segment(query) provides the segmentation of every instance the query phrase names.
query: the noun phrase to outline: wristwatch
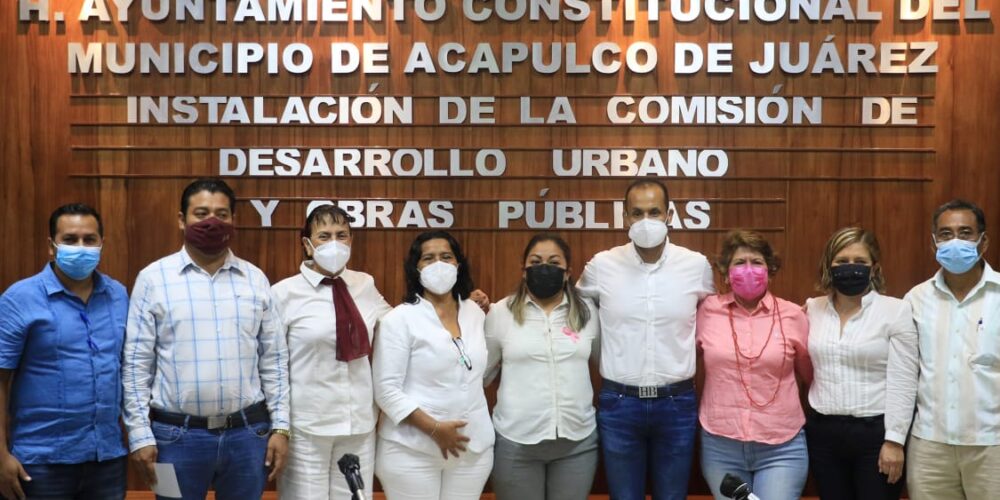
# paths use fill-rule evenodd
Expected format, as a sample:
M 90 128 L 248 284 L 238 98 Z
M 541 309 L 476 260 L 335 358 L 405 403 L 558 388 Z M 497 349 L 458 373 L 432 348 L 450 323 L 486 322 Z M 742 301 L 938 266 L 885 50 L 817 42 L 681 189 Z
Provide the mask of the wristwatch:
M 272 435 L 281 435 L 285 437 L 290 439 L 291 435 L 290 431 L 285 429 L 273 429 L 271 432 Z

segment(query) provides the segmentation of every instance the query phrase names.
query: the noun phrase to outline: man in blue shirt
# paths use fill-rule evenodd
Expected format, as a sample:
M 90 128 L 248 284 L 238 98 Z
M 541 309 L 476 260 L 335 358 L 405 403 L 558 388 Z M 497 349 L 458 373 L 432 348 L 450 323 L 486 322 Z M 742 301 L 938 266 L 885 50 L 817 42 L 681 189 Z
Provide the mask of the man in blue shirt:
M 68 204 L 54 210 L 49 221 L 49 254 L 54 258 L 36 275 L 15 283 L 0 296 L 0 474 L 0 495 L 9 499 L 33 498 L 70 499 L 124 499 L 126 487 L 126 453 L 119 421 L 122 398 L 120 374 L 128 299 L 124 285 L 96 271 L 103 242 L 103 226 L 97 211 L 83 204 Z

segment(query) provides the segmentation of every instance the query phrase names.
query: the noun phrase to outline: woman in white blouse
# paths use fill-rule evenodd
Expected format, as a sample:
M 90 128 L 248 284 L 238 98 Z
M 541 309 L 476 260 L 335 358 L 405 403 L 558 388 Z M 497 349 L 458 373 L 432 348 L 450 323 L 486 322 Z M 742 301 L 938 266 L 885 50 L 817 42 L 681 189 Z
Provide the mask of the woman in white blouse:
M 376 321 L 391 309 L 375 286 L 372 276 L 345 268 L 351 253 L 352 237 L 349 214 L 332 205 L 323 205 L 310 212 L 300 234 L 306 260 L 301 263 L 299 273 L 276 284 L 272 288 L 285 323 L 289 353 L 291 434 L 287 468 L 280 477 L 278 486 L 282 499 L 323 500 L 349 500 L 352 496 L 335 462 L 347 452 L 359 456 L 366 498 L 371 498 L 374 466 L 376 417 L 369 355 L 371 338 Z M 344 301 L 335 300 L 337 291 L 346 289 L 354 308 Z M 360 315 L 360 324 L 351 324 Z
M 473 287 L 468 263 L 457 241 L 447 231 L 424 232 L 415 239 L 404 263 L 407 290 L 403 303 L 382 318 L 375 341 L 373 365 L 376 401 L 384 413 L 379 426 L 375 471 L 389 500 L 449 500 L 478 499 L 492 468 L 494 434 L 482 385 L 487 359 L 487 351 L 484 336 L 484 313 L 469 297 Z
M 577 295 L 570 279 L 570 249 L 563 239 L 553 234 L 539 234 L 531 239 L 524 251 L 522 279 L 516 293 L 492 307 L 486 319 L 486 340 L 488 349 L 487 384 L 501 371 L 501 377 L 493 419 L 496 430 L 493 487 L 498 500 L 579 500 L 588 498 L 598 460 L 598 440 L 589 360 L 596 349 L 598 323 L 593 305 Z
M 807 421 L 807 439 L 812 467 L 821 499 L 839 500 L 870 499 L 899 499 L 902 482 L 904 447 L 914 411 L 918 376 L 917 337 L 910 308 L 905 301 L 883 295 L 885 281 L 880 263 L 880 249 L 874 234 L 861 228 L 851 227 L 836 231 L 827 243 L 821 260 L 819 289 L 828 295 L 807 300 L 806 306 L 810 325 L 809 349 L 814 367 L 814 379 L 809 392 L 809 402 L 813 410 Z

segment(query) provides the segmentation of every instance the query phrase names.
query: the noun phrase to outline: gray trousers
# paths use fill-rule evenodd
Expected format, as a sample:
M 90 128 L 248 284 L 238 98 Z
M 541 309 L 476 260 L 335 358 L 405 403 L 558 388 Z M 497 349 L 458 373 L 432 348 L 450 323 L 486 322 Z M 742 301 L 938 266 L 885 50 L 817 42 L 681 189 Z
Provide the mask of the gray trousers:
M 589 496 L 597 466 L 599 453 L 598 434 L 596 430 L 580 442 L 564 439 L 547 440 L 531 445 L 524 445 L 509 440 L 497 433 L 494 451 L 495 455 L 492 482 L 497 500 L 585 500 Z

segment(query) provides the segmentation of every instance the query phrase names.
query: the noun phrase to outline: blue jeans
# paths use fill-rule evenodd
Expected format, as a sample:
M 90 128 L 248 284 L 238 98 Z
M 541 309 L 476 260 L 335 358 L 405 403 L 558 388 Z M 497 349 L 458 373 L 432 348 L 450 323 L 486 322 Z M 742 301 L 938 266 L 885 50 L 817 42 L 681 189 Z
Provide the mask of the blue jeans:
M 647 474 L 651 476 L 653 500 L 686 500 L 697 424 L 697 402 L 693 389 L 677 395 L 648 399 L 642 399 L 603 389 L 599 394 L 598 425 L 610 496 L 615 500 L 641 500 L 645 499 Z
M 76 464 L 22 464 L 26 473 L 33 479 L 29 482 L 21 481 L 22 489 L 29 500 L 118 500 L 126 498 L 126 457 L 99 462 L 95 461 Z
M 774 445 L 736 440 L 711 434 L 703 430 L 701 434 L 701 466 L 704 477 L 716 500 L 727 499 L 719 491 L 720 484 L 727 473 L 735 475 L 748 483 L 754 494 L 762 500 L 799 500 L 807 478 L 809 460 L 804 431 L 800 430 L 789 442 Z
M 157 442 L 158 462 L 173 464 L 184 500 L 204 499 L 210 486 L 214 487 L 216 498 L 220 500 L 236 500 L 259 499 L 263 492 L 268 472 L 264 465 L 268 441 L 270 436 L 270 423 L 260 423 L 224 430 L 210 430 L 170 425 L 153 421 L 152 430 Z M 168 500 L 158 496 L 158 500 Z

